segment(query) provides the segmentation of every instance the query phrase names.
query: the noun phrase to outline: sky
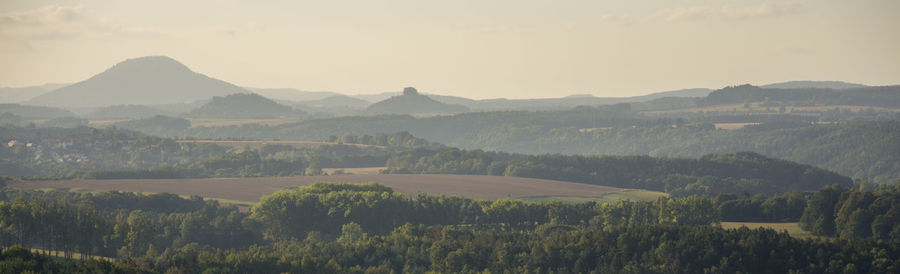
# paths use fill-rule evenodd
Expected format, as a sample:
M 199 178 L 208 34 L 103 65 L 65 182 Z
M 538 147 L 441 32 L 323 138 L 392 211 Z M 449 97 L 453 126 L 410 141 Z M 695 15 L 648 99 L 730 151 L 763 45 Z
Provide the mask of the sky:
M 1 0 L 0 5 L 0 86 L 15 87 L 82 81 L 126 59 L 152 55 L 166 55 L 181 62 L 197 72 L 242 86 L 363 94 L 397 91 L 412 85 L 421 92 L 475 98 L 540 98 L 584 94 L 606 97 L 632 96 L 685 88 L 717 88 L 748 83 L 763 84 L 794 80 L 836 80 L 875 85 L 900 84 L 900 0 L 809 0 L 787 1 L 727 0 L 712 1 L 680 0 L 609 1 L 552 0 L 354 1 L 201 0 L 183 1 L 157 0 L 81 1 Z

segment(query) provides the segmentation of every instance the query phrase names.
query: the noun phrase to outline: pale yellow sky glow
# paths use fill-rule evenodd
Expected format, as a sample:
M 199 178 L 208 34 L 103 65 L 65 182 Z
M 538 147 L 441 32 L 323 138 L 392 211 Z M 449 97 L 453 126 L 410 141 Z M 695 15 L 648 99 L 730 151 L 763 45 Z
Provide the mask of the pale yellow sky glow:
M 13 87 L 84 80 L 127 58 L 154 55 L 168 55 L 200 73 L 246 87 L 286 87 L 354 94 L 396 91 L 411 85 L 424 92 L 478 98 L 518 98 L 557 97 L 584 92 L 600 96 L 631 96 L 666 90 L 699 87 L 715 88 L 744 83 L 762 84 L 793 80 L 839 80 L 874 85 L 900 84 L 900 0 L 710 1 L 667 0 L 647 1 L 311 1 L 4 1 L 0 2 L 0 86 Z

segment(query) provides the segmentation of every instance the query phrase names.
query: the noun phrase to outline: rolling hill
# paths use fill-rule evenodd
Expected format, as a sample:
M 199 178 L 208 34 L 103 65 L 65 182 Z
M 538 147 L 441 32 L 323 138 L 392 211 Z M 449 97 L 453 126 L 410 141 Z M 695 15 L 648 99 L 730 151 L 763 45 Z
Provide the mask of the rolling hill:
M 133 119 L 146 118 L 161 115 L 171 115 L 173 114 L 153 107 L 139 105 L 116 105 L 114 106 L 104 107 L 84 115 L 85 118 L 92 119 Z
M 428 97 L 428 96 L 419 94 L 415 88 L 409 87 L 404 89 L 403 95 L 395 96 L 380 102 L 370 105 L 365 111 L 370 114 L 449 114 L 460 113 L 470 111 L 467 107 L 460 105 L 454 105 L 442 103 Z
M 759 86 L 763 88 L 778 89 L 799 89 L 808 88 L 831 89 L 840 89 L 863 88 L 868 86 L 860 84 L 855 83 L 851 83 L 839 81 L 787 81 L 789 82 L 776 83 Z
M 117 105 L 146 105 L 182 103 L 207 99 L 211 97 L 237 93 L 245 93 L 249 92 L 241 87 L 194 72 L 184 65 L 174 59 L 163 56 L 149 56 L 126 60 L 84 81 L 60 88 L 27 101 L 28 104 L 48 106 L 74 108 L 85 107 L 99 107 Z
M 28 119 L 44 119 L 76 116 L 75 114 L 67 110 L 58 108 L 38 106 L 14 104 L 0 104 L 0 113 L 9 113 Z
M 303 112 L 284 105 L 279 104 L 271 100 L 256 94 L 248 93 L 239 93 L 220 97 L 216 95 L 210 102 L 191 111 L 187 116 L 201 118 L 247 118 L 251 119 L 297 117 L 304 114 Z
M 23 102 L 56 89 L 67 85 L 69 84 L 60 84 L 48 83 L 40 86 L 18 87 L 4 87 L 0 88 L 0 102 L 5 103 L 16 103 Z

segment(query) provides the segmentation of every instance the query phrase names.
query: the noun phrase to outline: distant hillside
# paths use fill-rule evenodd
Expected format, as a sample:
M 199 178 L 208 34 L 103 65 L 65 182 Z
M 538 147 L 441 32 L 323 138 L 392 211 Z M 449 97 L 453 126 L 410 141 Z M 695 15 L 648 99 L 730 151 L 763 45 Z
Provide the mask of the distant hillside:
M 172 115 L 172 113 L 148 106 L 138 105 L 118 105 L 114 106 L 104 107 L 82 116 L 89 119 L 127 119 L 146 118 L 161 115 Z
M 128 104 L 143 105 L 183 103 L 224 95 L 249 92 L 232 84 L 196 73 L 177 61 L 165 56 L 151 56 L 126 60 L 87 80 L 70 85 L 39 96 L 27 101 L 29 104 L 60 107 L 97 107 Z
M 728 87 L 714 91 L 701 102 L 706 105 L 736 104 L 748 102 L 788 102 L 796 104 L 812 105 L 816 104 L 827 105 L 846 105 L 900 108 L 900 86 L 871 87 L 844 89 L 840 90 L 815 88 L 791 89 L 783 89 L 765 88 L 749 85 Z
M 0 103 L 16 103 L 23 102 L 68 84 L 52 84 L 52 83 L 39 86 L 20 87 L 16 88 L 8 87 L 0 87 Z
M 366 107 L 372 103 L 361 99 L 343 95 L 334 95 L 322 99 L 299 102 L 296 104 L 300 105 L 321 108 L 357 108 L 361 109 Z
M 260 88 L 244 87 L 246 89 L 270 99 L 298 102 L 320 100 L 334 96 L 342 96 L 342 95 L 334 92 L 322 91 L 304 91 L 292 88 Z
M 20 116 L 10 113 L 6 112 L 2 112 L 1 114 L 0 112 L 0 126 L 6 126 L 10 125 L 15 126 L 22 126 L 26 124 L 27 120 L 24 119 Z
M 238 94 L 233 94 L 222 97 L 216 96 L 208 103 L 191 111 L 187 116 L 191 117 L 212 118 L 245 118 L 249 119 L 272 118 L 298 118 L 303 112 L 284 105 L 279 104 L 271 100 L 256 94 L 248 93 L 240 93 Z
M 403 95 L 399 96 L 395 96 L 380 102 L 370 105 L 366 110 L 367 113 L 374 114 L 449 114 L 467 112 L 470 110 L 466 107 L 461 105 L 454 105 L 442 103 L 423 95 L 419 94 L 415 88 L 409 87 L 404 89 Z
M 682 98 L 706 97 L 712 90 L 708 89 L 698 88 L 696 89 L 688 89 L 660 92 L 646 95 L 629 97 L 598 97 L 588 94 L 575 94 L 564 97 L 558 98 L 522 99 L 507 99 L 503 98 L 495 99 L 474 100 L 466 98 L 460 97 L 436 95 L 428 95 L 429 97 L 442 103 L 463 105 L 474 111 L 497 111 L 520 110 L 562 110 L 569 109 L 576 106 L 587 106 L 610 105 L 622 103 L 633 103 L 650 101 L 657 99 L 673 97 Z
M 114 124 L 111 126 L 122 129 L 138 130 L 148 134 L 159 136 L 171 136 L 177 133 L 188 129 L 191 125 L 190 121 L 182 118 L 178 118 L 163 116 L 155 116 L 152 117 L 135 120 L 120 122 Z
M 714 90 L 705 88 L 694 88 L 692 89 L 685 89 L 670 91 L 659 92 L 641 96 L 629 97 L 637 100 L 636 102 L 648 101 L 656 99 L 665 98 L 678 98 L 701 97 L 706 97 Z
M 776 83 L 765 85 L 760 86 L 761 88 L 780 89 L 804 89 L 808 88 L 829 89 L 840 89 L 863 88 L 868 86 L 860 84 L 843 82 L 839 81 L 790 81 L 788 82 Z
M 0 104 L 0 113 L 8 112 L 26 119 L 46 119 L 53 118 L 77 116 L 77 115 L 67 110 L 57 108 L 38 106 L 11 104 Z
M 377 102 L 385 100 L 390 98 L 391 97 L 402 95 L 402 93 L 400 92 L 382 92 L 384 93 L 372 94 L 359 94 L 351 96 L 353 97 L 371 102 Z

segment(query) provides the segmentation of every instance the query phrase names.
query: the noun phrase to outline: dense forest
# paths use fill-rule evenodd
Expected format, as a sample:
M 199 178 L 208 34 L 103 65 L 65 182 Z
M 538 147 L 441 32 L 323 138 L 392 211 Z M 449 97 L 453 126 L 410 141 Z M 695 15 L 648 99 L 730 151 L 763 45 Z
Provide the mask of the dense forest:
M 44 192 L 4 190 L 0 202 L 0 240 L 6 248 L 0 255 L 0 269 L 12 272 L 57 270 L 91 272 L 114 269 L 125 272 L 241 273 L 246 272 L 331 272 L 376 273 L 437 271 L 442 272 L 727 272 L 736 271 L 765 272 L 890 273 L 899 270 L 898 234 L 888 233 L 883 240 L 852 233 L 835 238 L 800 239 L 769 229 L 722 229 L 716 226 L 719 220 L 738 218 L 721 209 L 731 201 L 754 199 L 766 204 L 799 199 L 807 204 L 801 219 L 815 219 L 818 197 L 834 190 L 864 196 L 868 194 L 831 185 L 812 195 L 788 195 L 765 197 L 703 197 L 663 198 L 650 202 L 581 203 L 531 203 L 512 200 L 485 201 L 449 196 L 404 196 L 378 184 L 318 184 L 268 195 L 248 213 L 197 197 L 186 199 L 166 194 Z M 879 204 L 898 204 L 898 189 L 883 188 L 874 194 Z M 893 219 L 877 223 L 890 231 L 900 231 L 900 223 Z M 94 256 L 117 258 L 113 263 L 102 260 L 71 260 L 77 253 L 83 257 Z M 68 260 L 48 259 L 46 250 L 60 250 Z M 39 248 L 34 253 L 16 246 Z

